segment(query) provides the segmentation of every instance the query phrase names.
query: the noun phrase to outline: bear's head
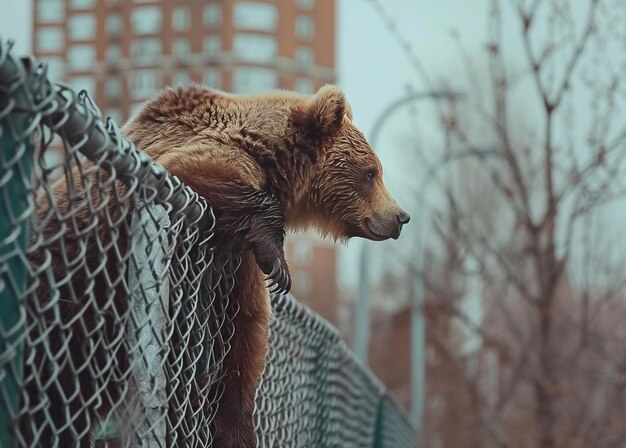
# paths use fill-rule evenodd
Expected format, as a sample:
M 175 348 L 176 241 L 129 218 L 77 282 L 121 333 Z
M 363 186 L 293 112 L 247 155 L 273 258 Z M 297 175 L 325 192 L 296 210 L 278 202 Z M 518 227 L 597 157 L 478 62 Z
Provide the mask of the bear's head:
M 361 237 L 372 240 L 382 240 L 399 237 L 403 225 L 409 222 L 410 216 L 399 207 L 383 183 L 381 163 L 361 131 L 352 122 L 352 111 L 342 91 L 333 86 L 327 85 L 318 90 L 316 94 L 308 98 L 292 111 L 291 121 L 296 130 L 304 136 L 303 142 L 310 154 L 314 167 L 306 196 L 307 221 L 314 224 L 321 232 L 338 239 Z

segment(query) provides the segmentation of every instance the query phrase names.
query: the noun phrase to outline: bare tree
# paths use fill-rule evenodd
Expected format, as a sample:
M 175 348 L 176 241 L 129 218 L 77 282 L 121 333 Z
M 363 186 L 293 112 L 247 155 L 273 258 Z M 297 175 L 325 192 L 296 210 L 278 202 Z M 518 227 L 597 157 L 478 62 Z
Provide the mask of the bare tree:
M 484 145 L 486 135 L 498 153 L 488 161 L 474 161 L 460 164 L 444 184 L 446 206 L 437 216 L 436 229 L 454 259 L 449 268 L 465 276 L 463 259 L 471 258 L 484 285 L 485 307 L 481 326 L 468 321 L 455 300 L 449 300 L 425 271 L 426 284 L 448 305 L 448 312 L 482 338 L 484 350 L 497 356 L 498 378 L 497 390 L 486 391 L 479 381 L 469 381 L 467 386 L 480 396 L 482 428 L 495 446 L 536 446 L 544 448 L 582 446 L 622 446 L 626 441 L 625 372 L 626 352 L 622 345 L 626 334 L 616 326 L 616 315 L 626 319 L 626 274 L 623 268 L 624 237 L 611 232 L 611 224 L 620 220 L 620 213 L 609 205 L 623 198 L 626 186 L 626 65 L 623 57 L 626 46 L 626 3 L 613 0 L 513 0 L 509 2 L 492 0 L 490 12 L 490 39 L 487 47 L 488 79 L 479 76 L 463 45 L 459 46 L 470 86 L 471 113 L 464 116 L 442 109 L 441 123 L 449 137 L 447 150 Z
M 446 370 L 455 374 L 434 373 L 441 388 L 463 392 L 451 394 L 446 410 L 458 404 L 483 436 L 476 446 L 609 447 L 626 445 L 626 325 L 626 300 L 625 239 L 619 225 L 625 212 L 611 204 L 623 199 L 626 185 L 626 8 L 624 0 L 490 0 L 489 37 L 484 58 L 462 44 L 462 36 L 456 36 L 466 86 L 459 86 L 459 70 L 452 70 L 443 86 L 467 91 L 463 107 L 438 107 L 444 153 L 488 146 L 498 151 L 488 160 L 457 161 L 438 178 L 443 200 L 433 225 L 442 244 L 429 246 L 434 255 L 423 272 L 409 271 L 409 275 L 422 275 L 427 290 L 427 320 L 440 319 L 442 314 L 482 341 L 481 350 L 469 355 L 460 350 L 457 331 L 427 334 L 427 339 L 447 359 Z M 369 0 L 428 90 L 441 90 L 380 0 Z M 481 279 L 483 287 L 482 319 L 478 322 L 467 314 L 460 302 L 463 286 L 470 274 Z M 425 431 L 454 430 L 454 426 L 440 426 L 442 421 L 457 421 L 445 410 L 432 425 L 427 406 Z M 423 153 L 436 151 L 429 140 L 428 151 L 418 151 L 421 165 L 429 164 Z M 427 365 L 427 384 L 434 370 Z M 440 323 L 430 328 L 454 328 Z

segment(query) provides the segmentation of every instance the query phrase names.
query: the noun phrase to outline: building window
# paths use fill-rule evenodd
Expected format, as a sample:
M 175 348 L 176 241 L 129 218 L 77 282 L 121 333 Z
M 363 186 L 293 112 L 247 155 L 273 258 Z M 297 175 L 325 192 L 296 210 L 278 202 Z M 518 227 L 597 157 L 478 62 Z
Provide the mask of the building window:
M 71 69 L 76 70 L 86 70 L 91 69 L 96 59 L 95 48 L 91 45 L 84 44 L 86 45 L 75 45 L 70 47 L 67 53 L 68 63 Z
M 173 76 L 172 79 L 172 84 L 175 86 L 188 86 L 191 80 L 189 73 L 185 71 L 176 71 Z
M 161 8 L 155 6 L 153 7 L 144 7 L 136 8 L 132 11 L 131 20 L 131 25 L 132 29 L 135 34 L 154 34 L 160 32 L 162 24 Z
M 74 77 L 69 80 L 69 82 L 76 91 L 85 90 L 92 96 L 95 94 L 96 87 L 94 78 L 89 76 L 81 76 L 79 77 Z
M 299 294 L 309 294 L 312 288 L 311 279 L 309 273 L 305 271 L 296 272 L 296 276 L 294 280 L 294 285 L 297 289 Z
M 220 88 L 221 84 L 221 75 L 220 70 L 215 68 L 206 69 L 203 76 L 203 83 L 208 86 L 215 88 Z
M 134 98 L 145 98 L 154 95 L 160 87 L 161 82 L 159 72 L 155 70 L 140 70 L 132 73 L 130 79 L 130 90 Z
M 221 9 L 219 3 L 210 3 L 205 6 L 203 13 L 203 21 L 205 26 L 212 27 L 218 26 L 221 22 Z
M 141 39 L 136 39 L 132 42 L 131 47 L 131 57 L 141 60 L 147 61 L 151 61 L 155 58 L 161 55 L 161 40 L 154 38 L 145 38 Z
M 111 45 L 109 45 L 106 49 L 106 54 L 105 56 L 107 61 L 114 62 L 120 61 L 118 60 L 122 58 L 122 51 L 120 46 L 115 44 Z
M 96 26 L 96 22 L 95 17 L 91 14 L 84 13 L 80 14 L 75 14 L 71 15 L 68 22 L 69 36 L 71 40 L 89 40 L 95 38 Z
M 111 77 L 106 80 L 105 92 L 106 96 L 110 98 L 117 98 L 121 96 L 122 90 L 122 86 L 120 78 L 115 77 Z
M 48 76 L 51 81 L 61 81 L 64 77 L 65 68 L 64 59 L 57 57 L 52 58 L 46 58 L 48 69 Z
M 107 17 L 106 24 L 106 31 L 108 35 L 113 36 L 118 36 L 122 34 L 123 26 L 123 22 L 122 18 L 119 14 L 115 14 Z
M 219 36 L 207 36 L 203 42 L 203 52 L 207 55 L 216 56 L 221 53 L 221 40 Z
M 297 6 L 302 9 L 312 9 L 315 5 L 315 0 L 296 0 Z
M 64 21 L 65 15 L 64 0 L 41 0 L 37 2 L 38 20 L 41 22 L 48 22 L 59 23 Z
M 296 24 L 296 33 L 299 38 L 304 39 L 312 39 L 314 35 L 314 24 L 313 19 L 309 16 L 303 15 L 297 17 Z
M 277 26 L 277 10 L 275 5 L 271 4 L 247 1 L 245 2 L 239 2 L 235 4 L 234 13 L 234 24 L 236 28 L 253 30 L 272 31 L 276 30 Z
M 294 259 L 297 264 L 305 266 L 311 264 L 313 248 L 310 242 L 305 240 L 295 241 L 294 252 Z
M 53 52 L 62 50 L 64 45 L 64 36 L 62 28 L 48 27 L 40 28 L 37 32 L 37 50 L 40 52 Z
M 174 31 L 184 31 L 189 29 L 191 20 L 190 15 L 189 9 L 185 6 L 179 6 L 173 9 L 172 24 Z
M 274 70 L 262 68 L 244 67 L 234 68 L 233 77 L 233 83 L 234 91 L 238 93 L 254 93 L 276 89 L 278 82 L 278 78 L 277 74 Z
M 297 79 L 295 85 L 295 91 L 305 94 L 310 94 L 314 93 L 314 87 L 313 83 L 314 82 L 309 79 Z
M 191 52 L 190 44 L 187 39 L 176 39 L 173 43 L 173 55 L 176 57 L 184 57 L 188 56 Z
M 296 52 L 296 60 L 301 67 L 309 67 L 313 65 L 313 55 L 312 50 L 308 47 L 299 47 Z
M 261 62 L 271 62 L 277 57 L 277 44 L 275 38 L 271 36 L 246 34 L 238 34 L 234 37 L 233 44 L 233 51 L 239 58 L 246 61 Z
M 74 9 L 80 9 L 91 8 L 95 7 L 96 1 L 97 0 L 71 0 L 70 3 L 70 7 Z

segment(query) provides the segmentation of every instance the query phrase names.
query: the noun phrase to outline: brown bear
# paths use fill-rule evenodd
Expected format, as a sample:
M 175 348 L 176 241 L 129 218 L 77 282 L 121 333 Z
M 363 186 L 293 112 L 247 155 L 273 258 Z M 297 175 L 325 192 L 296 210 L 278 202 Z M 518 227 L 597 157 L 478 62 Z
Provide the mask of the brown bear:
M 274 291 L 289 291 L 291 281 L 283 250 L 285 230 L 317 229 L 321 234 L 337 240 L 360 237 L 378 241 L 398 237 L 409 216 L 396 203 L 383 185 L 381 164 L 363 135 L 352 123 L 352 111 L 342 92 L 334 86 L 325 86 L 312 96 L 286 92 L 244 96 L 229 94 L 199 86 L 185 88 L 167 89 L 146 104 L 124 127 L 123 133 L 156 161 L 206 199 L 216 214 L 216 237 L 222 247 L 242 251 L 243 261 L 237 272 L 233 295 L 240 309 L 234 320 L 235 331 L 224 367 L 224 390 L 216 417 L 216 447 L 253 447 L 256 442 L 252 419 L 255 393 L 266 358 L 270 309 L 266 278 L 270 279 Z M 62 182 L 54 187 L 58 202 L 62 205 L 68 188 Z M 52 222 L 50 233 L 57 230 Z
M 241 307 L 235 323 L 235 338 L 226 362 L 226 390 L 217 414 L 217 446 L 250 447 L 255 445 L 252 417 L 254 395 L 264 364 L 270 308 L 263 272 L 281 289 L 289 290 L 290 279 L 283 252 L 284 231 L 314 228 L 324 235 L 340 240 L 356 237 L 378 240 L 398 237 L 409 216 L 396 203 L 383 185 L 381 164 L 362 133 L 352 124 L 352 111 L 343 93 L 334 86 L 327 85 L 312 96 L 283 92 L 261 95 L 242 96 L 232 95 L 197 86 L 167 90 L 151 101 L 125 126 L 125 133 L 136 145 L 205 198 L 215 209 L 218 226 L 217 233 L 230 240 L 229 244 L 244 244 L 248 251 L 237 274 L 235 297 Z

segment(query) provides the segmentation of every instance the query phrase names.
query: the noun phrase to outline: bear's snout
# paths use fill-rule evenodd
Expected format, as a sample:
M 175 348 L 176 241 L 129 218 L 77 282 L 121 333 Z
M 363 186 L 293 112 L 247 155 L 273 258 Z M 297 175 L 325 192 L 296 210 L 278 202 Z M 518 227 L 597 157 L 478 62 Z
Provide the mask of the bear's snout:
M 392 238 L 396 239 L 399 238 L 402 229 L 404 224 L 407 224 L 410 220 L 410 215 L 408 215 L 405 211 L 401 210 L 395 215 L 397 227 L 397 234 Z
M 400 211 L 396 216 L 397 221 L 400 229 L 401 230 L 403 225 L 408 223 L 410 220 L 410 215 L 408 215 L 405 211 L 401 210 Z
M 410 220 L 410 215 L 401 209 L 400 212 L 396 214 L 397 230 L 397 236 L 394 237 L 394 239 L 397 239 L 400 235 L 403 225 L 407 224 Z
M 376 214 L 372 217 L 366 220 L 366 226 L 369 234 L 365 237 L 372 240 L 396 239 L 399 238 L 403 225 L 408 223 L 410 220 L 410 216 L 402 210 L 396 212 L 380 214 Z

